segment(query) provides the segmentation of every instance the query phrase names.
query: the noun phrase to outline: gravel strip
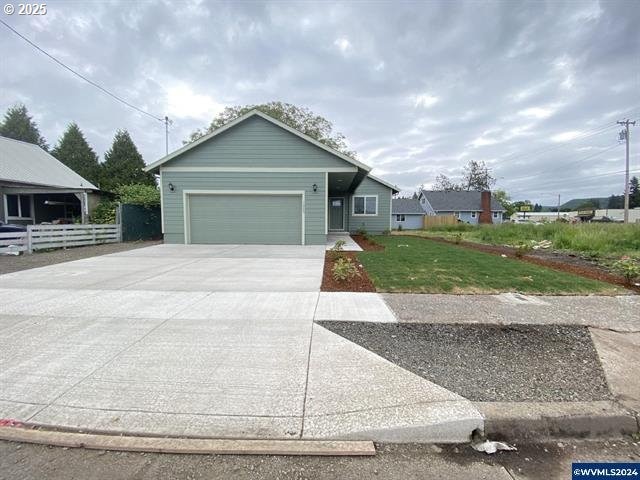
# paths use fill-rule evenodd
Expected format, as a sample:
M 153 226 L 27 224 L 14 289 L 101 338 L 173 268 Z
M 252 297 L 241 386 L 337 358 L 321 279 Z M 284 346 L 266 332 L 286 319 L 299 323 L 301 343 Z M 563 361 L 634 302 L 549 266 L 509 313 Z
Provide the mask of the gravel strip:
M 113 243 L 97 245 L 77 247 L 36 252 L 32 254 L 22 254 L 18 256 L 10 255 L 0 255 L 0 274 L 4 274 L 71 261 L 130 250 L 145 247 L 162 243 L 161 241 L 137 241 L 133 242 Z
M 594 401 L 611 399 L 604 373 L 587 328 L 579 326 L 545 325 L 513 325 L 509 326 L 432 324 L 381 324 L 354 322 L 320 322 L 322 326 L 406 369 L 473 401 Z

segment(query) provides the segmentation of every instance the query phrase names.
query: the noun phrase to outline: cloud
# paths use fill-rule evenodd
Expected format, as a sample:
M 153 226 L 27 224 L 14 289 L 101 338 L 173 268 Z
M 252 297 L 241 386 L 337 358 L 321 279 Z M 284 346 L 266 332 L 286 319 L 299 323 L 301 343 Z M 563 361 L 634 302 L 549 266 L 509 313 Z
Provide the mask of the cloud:
M 438 103 L 439 99 L 437 96 L 426 93 L 424 93 L 415 96 L 414 104 L 416 108 L 417 107 L 429 108 Z
M 215 101 L 214 98 L 208 95 L 194 92 L 187 84 L 181 83 L 177 83 L 167 88 L 167 96 L 168 114 L 173 118 L 181 119 L 190 118 L 205 121 L 212 119 L 218 113 L 224 109 L 225 106 Z
M 581 135 L 581 131 L 567 131 L 552 136 L 551 139 L 554 142 L 565 142 L 573 140 Z
M 178 148 L 194 129 L 206 127 L 221 107 L 279 100 L 305 106 L 332 121 L 362 158 L 390 181 L 409 191 L 421 183 L 431 184 L 439 172 L 456 177 L 469 159 L 489 161 L 502 186 L 516 198 L 543 199 L 560 192 L 564 197 L 621 194 L 620 166 L 606 159 L 623 157 L 623 146 L 617 146 L 617 119 L 640 117 L 640 102 L 636 102 L 639 10 L 639 2 L 549 2 L 541 9 L 539 3 L 477 2 L 220 2 L 160 0 L 156 2 L 52 2 L 43 18 L 13 16 L 4 20 L 50 52 L 126 100 L 160 117 L 171 116 L 170 148 Z M 109 147 L 116 129 L 128 128 L 148 163 L 164 155 L 164 125 L 121 104 L 70 74 L 8 31 L 0 37 L 3 67 L 0 71 L 0 113 L 19 100 L 25 103 L 52 145 L 69 122 L 76 120 L 100 155 Z M 576 168 L 589 155 L 592 172 Z

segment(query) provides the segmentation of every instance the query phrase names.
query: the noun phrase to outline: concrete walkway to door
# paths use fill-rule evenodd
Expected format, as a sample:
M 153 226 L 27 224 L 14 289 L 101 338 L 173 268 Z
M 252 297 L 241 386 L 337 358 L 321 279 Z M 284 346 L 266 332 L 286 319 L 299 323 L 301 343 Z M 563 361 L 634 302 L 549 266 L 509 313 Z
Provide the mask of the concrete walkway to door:
M 0 329 L 0 417 L 59 427 L 151 434 L 257 438 L 364 438 L 383 441 L 465 441 L 473 429 L 483 426 L 481 416 L 469 401 L 395 365 L 314 323 L 314 319 L 394 321 L 394 317 L 379 296 L 341 297 L 319 293 L 325 246 L 160 245 L 50 266 L 0 276 Z

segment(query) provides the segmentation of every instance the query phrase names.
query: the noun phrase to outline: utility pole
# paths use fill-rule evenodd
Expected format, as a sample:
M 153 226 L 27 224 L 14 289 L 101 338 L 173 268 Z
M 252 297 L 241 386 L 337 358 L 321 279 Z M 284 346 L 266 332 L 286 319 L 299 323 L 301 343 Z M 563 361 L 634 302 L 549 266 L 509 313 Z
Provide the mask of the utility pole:
M 626 158 L 625 181 L 624 206 L 624 222 L 625 224 L 629 223 L 629 184 L 630 180 L 629 175 L 629 125 L 635 125 L 636 121 L 631 122 L 628 119 L 624 121 L 617 121 L 617 124 L 624 125 L 626 129 L 620 132 L 620 138 L 624 137 L 626 144 Z
M 561 199 L 561 195 L 559 194 L 558 194 L 557 211 L 557 217 L 558 221 L 560 218 L 560 208 L 561 202 L 560 204 Z
M 168 134 L 169 120 L 168 116 L 165 116 L 164 118 L 165 130 L 165 154 L 168 155 Z

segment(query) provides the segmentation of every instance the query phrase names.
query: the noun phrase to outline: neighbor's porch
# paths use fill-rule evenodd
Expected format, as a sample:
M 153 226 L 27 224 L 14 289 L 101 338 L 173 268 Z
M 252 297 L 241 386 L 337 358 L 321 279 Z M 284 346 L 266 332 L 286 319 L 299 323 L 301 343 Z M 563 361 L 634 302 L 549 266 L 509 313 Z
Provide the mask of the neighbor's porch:
M 6 223 L 25 225 L 56 223 L 62 224 L 67 223 L 88 223 L 89 203 L 88 193 L 83 190 L 52 189 L 23 186 L 5 186 L 0 186 L 0 198 L 1 206 L 0 210 L 1 220 Z

